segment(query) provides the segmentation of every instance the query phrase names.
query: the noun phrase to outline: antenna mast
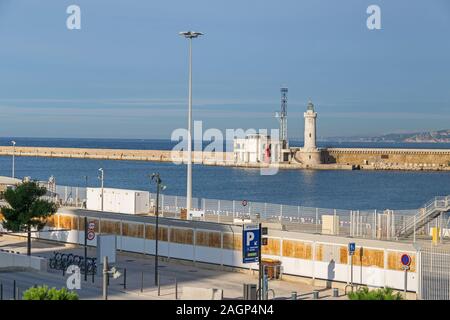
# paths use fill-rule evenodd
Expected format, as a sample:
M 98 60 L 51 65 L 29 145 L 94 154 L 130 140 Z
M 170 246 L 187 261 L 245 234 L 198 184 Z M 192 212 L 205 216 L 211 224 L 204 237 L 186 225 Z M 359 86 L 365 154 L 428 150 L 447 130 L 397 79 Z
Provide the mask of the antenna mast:
M 287 125 L 287 98 L 288 88 L 286 87 L 281 87 L 280 92 L 281 90 L 281 111 L 279 116 L 280 126 L 280 139 L 282 143 L 283 148 L 287 148 L 288 146 Z

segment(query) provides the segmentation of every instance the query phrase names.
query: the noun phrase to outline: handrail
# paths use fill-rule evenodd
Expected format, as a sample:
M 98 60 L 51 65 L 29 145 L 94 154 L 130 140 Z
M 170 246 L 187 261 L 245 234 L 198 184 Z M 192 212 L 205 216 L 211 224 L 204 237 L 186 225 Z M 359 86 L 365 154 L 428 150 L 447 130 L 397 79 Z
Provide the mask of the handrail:
M 423 213 L 421 212 L 410 218 L 404 226 L 397 232 L 397 236 L 407 233 L 412 229 L 417 229 L 423 227 L 423 225 L 434 219 L 438 215 L 443 212 L 447 212 L 450 211 L 450 196 L 439 196 L 434 198 L 424 205 L 423 209 Z

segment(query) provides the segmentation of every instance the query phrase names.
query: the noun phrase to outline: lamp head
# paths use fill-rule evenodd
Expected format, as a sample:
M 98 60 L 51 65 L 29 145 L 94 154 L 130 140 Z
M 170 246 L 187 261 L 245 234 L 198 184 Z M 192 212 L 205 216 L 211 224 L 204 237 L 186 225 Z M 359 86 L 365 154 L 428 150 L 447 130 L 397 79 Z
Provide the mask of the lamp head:
M 196 38 L 204 34 L 200 32 L 190 31 L 182 31 L 184 32 L 180 32 L 179 35 L 184 36 L 186 38 L 193 39 L 191 38 Z

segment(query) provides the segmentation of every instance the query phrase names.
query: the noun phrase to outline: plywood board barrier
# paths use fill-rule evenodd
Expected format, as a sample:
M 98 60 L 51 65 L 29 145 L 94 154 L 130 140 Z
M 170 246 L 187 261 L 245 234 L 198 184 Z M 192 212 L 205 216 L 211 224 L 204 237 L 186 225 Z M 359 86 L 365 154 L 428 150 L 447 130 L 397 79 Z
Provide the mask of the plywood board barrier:
M 240 234 L 232 233 L 224 233 L 223 236 L 223 247 L 224 249 L 240 251 L 242 250 L 242 237 Z
M 121 232 L 120 221 L 106 220 L 101 219 L 101 233 L 104 234 L 120 235 Z
M 298 241 L 290 240 L 283 240 L 282 253 L 283 256 L 309 260 L 313 259 L 312 258 L 312 246 L 310 243 L 306 243 Z
M 58 217 L 54 215 L 51 216 L 47 218 L 46 219 L 46 225 L 47 227 L 51 227 L 52 228 L 57 227 L 57 223 Z
M 93 222 L 95 223 L 95 227 L 94 230 L 97 234 L 99 232 L 100 228 L 100 220 L 95 218 L 89 217 L 87 219 L 88 223 Z M 84 223 L 84 217 L 78 217 L 78 223 L 77 227 L 79 231 L 84 231 L 85 228 Z
M 334 262 L 339 263 L 346 264 L 347 262 L 346 256 L 344 260 L 343 261 L 343 257 L 341 255 L 341 250 L 342 246 L 335 245 L 329 244 L 316 244 L 315 249 L 315 253 L 316 255 L 315 260 L 325 262 L 336 261 Z
M 280 239 L 272 238 L 268 238 L 268 243 L 266 246 L 262 246 L 262 254 L 276 255 L 280 255 L 282 253 L 280 252 L 281 246 L 281 241 Z
M 143 227 L 144 225 L 143 224 L 135 223 L 126 223 L 122 222 L 122 235 L 125 236 L 139 238 L 143 238 L 144 232 Z
M 78 228 L 77 223 L 78 218 L 74 216 L 60 215 L 59 217 L 58 228 L 61 229 L 75 230 Z
M 154 225 L 146 224 L 145 227 L 145 239 L 150 240 L 155 240 L 156 238 L 155 234 L 156 232 L 156 228 Z M 168 231 L 167 227 L 162 226 L 158 226 L 158 235 L 159 233 L 158 240 L 161 241 L 168 241 Z
M 194 233 L 192 229 L 171 228 L 170 231 L 170 242 L 183 244 L 192 245 L 193 245 L 193 233 Z
M 196 233 L 196 245 L 209 247 L 220 248 L 221 248 L 221 233 L 219 232 L 215 232 L 201 231 L 197 230 Z
M 388 252 L 388 257 L 387 261 L 388 265 L 387 268 L 391 270 L 402 271 L 401 256 L 405 253 L 401 252 L 394 252 L 390 251 L 392 252 Z M 417 255 L 408 253 L 410 255 L 411 259 L 410 271 L 415 273 L 416 269 L 416 256 Z

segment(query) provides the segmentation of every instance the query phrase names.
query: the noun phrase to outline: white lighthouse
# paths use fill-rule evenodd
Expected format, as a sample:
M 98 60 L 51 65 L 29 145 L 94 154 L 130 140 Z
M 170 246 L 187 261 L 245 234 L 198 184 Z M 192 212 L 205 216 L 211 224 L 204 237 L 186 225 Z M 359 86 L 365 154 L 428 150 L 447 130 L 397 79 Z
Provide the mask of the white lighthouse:
M 304 146 L 296 152 L 296 157 L 300 162 L 306 166 L 313 166 L 321 163 L 321 151 L 317 148 L 316 141 L 316 125 L 317 113 L 314 109 L 314 105 L 310 100 L 308 103 L 306 112 L 304 114 L 305 123 L 304 128 Z
M 304 130 L 304 149 L 307 150 L 312 150 L 317 149 L 316 144 L 316 124 L 317 112 L 314 111 L 314 106 L 313 104 L 310 100 L 307 106 L 307 110 L 304 114 L 305 123 Z

